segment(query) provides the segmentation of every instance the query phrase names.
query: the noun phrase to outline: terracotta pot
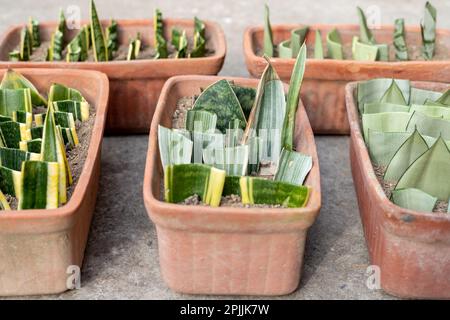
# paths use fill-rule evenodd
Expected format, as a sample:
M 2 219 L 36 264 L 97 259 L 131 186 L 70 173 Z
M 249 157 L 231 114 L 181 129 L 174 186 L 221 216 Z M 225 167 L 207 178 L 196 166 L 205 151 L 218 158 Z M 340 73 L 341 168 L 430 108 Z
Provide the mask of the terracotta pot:
M 147 133 L 149 128 L 160 92 L 165 81 L 171 76 L 187 74 L 197 74 L 214 75 L 218 73 L 222 67 L 226 51 L 225 37 L 222 30 L 218 24 L 206 21 L 206 35 L 209 47 L 214 50 L 214 54 L 210 57 L 190 59 L 171 59 L 103 62 L 98 63 L 92 62 L 79 62 L 75 63 L 59 62 L 8 62 L 8 53 L 18 45 L 20 31 L 23 25 L 15 26 L 9 29 L 3 36 L 0 41 L 0 67 L 10 67 L 15 68 L 22 67 L 45 68 L 88 69 L 103 72 L 110 78 L 110 104 L 106 127 L 108 133 Z M 153 20 L 118 20 L 119 30 L 119 43 L 128 44 L 130 38 L 136 36 L 137 32 L 141 33 L 143 44 L 150 45 L 153 41 Z M 172 27 L 177 26 L 186 30 L 188 36 L 192 37 L 193 31 L 193 19 L 164 19 L 166 38 L 170 40 L 170 34 Z M 51 33 L 55 30 L 57 22 L 41 23 L 41 39 L 45 41 L 50 39 Z M 71 39 L 76 34 L 76 30 L 67 33 L 67 39 Z M 110 21 L 103 21 L 104 26 L 108 25 Z
M 90 71 L 47 69 L 23 69 L 19 71 L 34 84 L 40 92 L 47 92 L 51 84 L 55 82 L 79 89 L 88 101 L 96 110 L 96 116 L 86 161 L 80 177 L 70 201 L 63 207 L 53 210 L 33 210 L 0 212 L 0 296 L 11 296 L 61 293 L 67 290 L 68 266 L 81 266 L 88 235 L 91 220 L 95 205 L 100 171 L 101 147 L 106 117 L 109 88 L 107 76 L 98 72 Z M 5 70 L 0 70 L 0 77 L 4 74 Z
M 258 209 L 197 207 L 171 204 L 161 201 L 161 181 L 163 173 L 160 161 L 157 137 L 157 128 L 159 124 L 171 127 L 173 113 L 179 98 L 198 94 L 199 90 L 220 79 L 219 77 L 196 76 L 180 76 L 171 78 L 164 87 L 152 123 L 143 189 L 146 208 L 157 229 L 161 268 L 163 277 L 169 287 L 178 292 L 196 294 L 279 295 L 288 294 L 297 288 L 300 277 L 307 231 L 314 222 L 321 208 L 320 178 L 319 167 L 314 138 L 303 106 L 300 101 L 295 136 L 297 150 L 313 157 L 313 168 L 306 181 L 306 185 L 312 187 L 311 197 L 306 207 L 297 209 Z M 228 78 L 240 85 L 256 88 L 258 81 L 239 78 Z
M 450 60 L 442 61 L 376 62 L 365 62 L 349 60 L 313 59 L 308 59 L 302 91 L 302 97 L 314 132 L 320 134 L 349 134 L 349 128 L 345 108 L 345 86 L 349 81 L 364 80 L 381 77 L 443 82 L 450 82 Z M 256 55 L 256 50 L 263 46 L 263 27 L 251 27 L 246 30 L 244 37 L 244 51 L 247 67 L 252 76 L 260 78 L 265 66 L 265 60 L 261 57 Z M 320 30 L 324 42 L 326 34 L 334 28 L 339 30 L 344 44 L 350 44 L 353 36 L 359 34 L 359 25 L 311 25 L 306 40 L 308 47 L 314 47 L 315 35 L 315 30 Z M 288 59 L 272 58 L 272 63 L 283 81 L 289 81 L 294 65 L 295 59 Z M 274 41 L 276 44 L 290 37 L 290 31 L 301 25 L 289 24 L 273 26 Z M 393 26 L 382 26 L 373 32 L 379 43 L 392 43 L 393 31 Z M 437 36 L 441 50 L 450 50 L 450 30 L 437 29 Z M 420 45 L 421 37 L 419 27 L 406 27 L 408 45 Z
M 381 276 L 381 286 L 387 292 L 395 296 L 413 298 L 450 298 L 450 215 L 443 213 L 428 213 L 409 210 L 394 205 L 386 196 L 376 176 L 365 144 L 362 136 L 358 110 L 353 95 L 356 88 L 356 83 L 349 83 L 346 88 L 346 98 L 348 117 L 350 123 L 351 135 L 350 152 L 352 172 L 367 244 L 372 265 L 380 266 Z M 435 83 L 413 82 L 413 86 L 420 88 L 438 91 L 445 91 L 449 85 Z

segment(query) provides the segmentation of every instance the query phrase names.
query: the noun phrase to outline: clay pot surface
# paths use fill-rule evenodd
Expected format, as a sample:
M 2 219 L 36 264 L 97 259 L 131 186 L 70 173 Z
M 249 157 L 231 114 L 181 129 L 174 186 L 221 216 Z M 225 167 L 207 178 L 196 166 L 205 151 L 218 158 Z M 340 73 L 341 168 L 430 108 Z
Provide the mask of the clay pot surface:
M 81 267 L 88 236 L 89 229 L 96 201 L 100 171 L 101 147 L 106 119 L 109 89 L 108 78 L 102 73 L 91 71 L 48 69 L 21 69 L 17 70 L 33 83 L 41 93 L 47 93 L 52 83 L 56 82 L 79 90 L 96 111 L 96 116 L 86 160 L 83 170 L 71 198 L 67 204 L 57 209 L 51 210 L 35 210 L 5 211 L 0 213 L 0 296 L 12 296 L 62 293 L 67 290 L 67 281 L 70 275 L 66 272 L 76 272 L 76 266 Z M 1 69 L 0 78 L 6 70 Z
M 449 60 L 392 62 L 369 62 L 349 60 L 315 59 L 308 59 L 302 90 L 302 96 L 313 131 L 317 134 L 349 134 L 349 127 L 345 107 L 345 85 L 351 81 L 367 80 L 373 78 L 396 78 L 425 81 L 450 82 L 450 56 Z M 247 67 L 251 75 L 259 78 L 264 70 L 266 62 L 262 57 L 257 55 L 257 50 L 263 46 L 263 26 L 247 28 L 244 35 L 244 53 Z M 334 28 L 339 30 L 344 46 L 352 41 L 353 36 L 359 35 L 359 25 L 338 25 L 316 24 L 310 26 L 306 41 L 308 47 L 314 47 L 316 30 L 321 30 L 323 45 L 326 52 L 326 34 Z M 295 61 L 295 59 L 270 58 L 272 63 L 283 81 L 289 82 Z M 274 41 L 277 44 L 284 40 L 289 39 L 291 30 L 302 26 L 298 24 L 282 24 L 272 26 Z M 385 25 L 373 31 L 378 43 L 388 43 L 392 46 L 394 27 Z M 437 29 L 437 50 L 450 51 L 450 30 Z M 421 46 L 421 40 L 420 27 L 406 27 L 406 33 L 408 46 L 414 45 Z
M 213 55 L 204 58 L 182 59 L 137 60 L 133 61 L 87 62 L 7 62 L 9 52 L 16 48 L 20 40 L 20 31 L 24 25 L 13 26 L 0 38 L 0 68 L 54 68 L 95 70 L 105 73 L 110 79 L 110 102 L 106 128 L 108 133 L 117 134 L 148 133 L 151 121 L 162 87 L 167 79 L 176 75 L 193 74 L 216 75 L 221 69 L 226 55 L 226 43 L 224 33 L 218 24 L 205 20 L 207 45 L 214 51 Z M 119 44 L 126 44 L 140 32 L 142 37 L 143 45 L 153 45 L 153 20 L 117 20 L 119 28 Z M 170 39 L 172 27 L 178 27 L 186 30 L 188 37 L 192 38 L 194 26 L 193 19 L 164 19 L 166 39 Z M 45 22 L 40 24 L 41 36 L 41 41 L 48 41 L 57 26 L 57 22 Z M 70 30 L 66 36 L 66 43 L 75 36 L 78 30 Z M 106 26 L 111 22 L 104 20 L 102 25 Z M 85 21 L 80 24 L 82 25 L 89 22 Z
M 169 287 L 178 292 L 196 294 L 255 295 L 283 295 L 293 292 L 298 286 L 302 267 L 307 230 L 314 223 L 321 206 L 321 198 L 319 165 L 314 138 L 303 104 L 300 102 L 296 119 L 295 140 L 297 151 L 313 156 L 313 167 L 305 183 L 313 189 L 307 207 L 294 209 L 253 209 L 221 207 L 217 208 L 169 204 L 161 200 L 161 181 L 163 174 L 159 154 L 157 135 L 158 124 L 171 128 L 173 113 L 180 98 L 197 94 L 204 88 L 222 78 L 207 76 L 180 76 L 171 78 L 164 87 L 152 123 L 143 189 L 145 203 L 150 219 L 156 224 L 162 275 Z M 240 78 L 227 78 L 239 85 L 256 88 L 259 81 Z
M 398 207 L 387 198 L 375 174 L 366 145 L 362 136 L 358 109 L 353 95 L 356 90 L 356 81 L 346 85 L 346 103 L 351 132 L 350 153 L 352 173 L 366 240 L 370 256 L 371 264 L 380 267 L 381 287 L 390 294 L 401 297 L 412 298 L 433 298 L 450 299 L 450 215 L 445 213 L 433 213 L 419 212 Z M 413 87 L 437 91 L 446 91 L 448 85 L 438 83 L 412 82 Z

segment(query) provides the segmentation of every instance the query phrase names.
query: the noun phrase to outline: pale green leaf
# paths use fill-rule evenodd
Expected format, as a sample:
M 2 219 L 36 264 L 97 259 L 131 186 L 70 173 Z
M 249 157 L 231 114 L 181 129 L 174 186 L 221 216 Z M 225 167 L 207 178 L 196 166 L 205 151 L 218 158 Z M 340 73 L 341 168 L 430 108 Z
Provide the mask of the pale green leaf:
M 5 73 L 0 85 L 0 89 L 26 89 L 26 88 L 30 89 L 31 99 L 32 104 L 38 106 L 47 106 L 47 100 L 41 95 L 33 84 L 27 79 L 22 75 L 14 70 L 8 69 Z
M 436 17 L 437 13 L 435 8 L 431 4 L 428 0 L 425 5 L 424 17 L 421 23 L 421 31 L 423 47 L 423 56 L 426 60 L 430 60 L 434 57 L 436 34 Z
M 365 15 L 363 11 L 360 7 L 357 7 L 357 11 L 359 20 L 360 30 L 360 38 L 362 43 L 369 44 L 375 44 L 376 42 L 374 37 L 372 33 L 367 24 L 366 16 Z
M 427 90 L 411 87 L 410 96 L 410 104 L 416 104 L 420 105 L 424 104 L 428 100 L 435 101 L 439 99 L 442 95 L 442 93 L 433 91 Z
M 166 128 L 162 126 L 158 126 L 158 139 L 161 162 L 164 169 L 166 166 L 174 164 L 186 164 L 191 162 L 193 143 L 190 139 L 187 138 L 183 135 L 170 129 Z
M 240 145 L 240 146 L 220 148 L 209 147 L 203 150 L 203 157 L 205 164 L 207 164 L 226 171 L 227 175 L 236 176 L 242 176 L 246 175 L 249 155 L 249 150 L 248 145 Z
M 410 107 L 406 105 L 401 105 L 392 103 L 372 102 L 373 103 L 368 103 L 364 104 L 363 113 L 366 114 L 374 113 L 393 112 L 410 112 Z
M 400 189 L 413 188 L 419 189 L 443 201 L 447 201 L 450 197 L 450 151 L 441 136 L 431 148 L 416 160 L 407 170 L 400 179 L 396 186 L 396 190 Z
M 275 175 L 274 180 L 281 181 L 297 185 L 303 185 L 306 177 L 311 170 L 313 165 L 313 161 L 311 156 L 306 155 L 293 151 L 289 151 L 283 148 L 278 166 L 277 171 Z
M 217 119 L 217 115 L 211 112 L 206 111 L 192 110 L 188 110 L 186 115 L 186 119 L 185 128 L 189 131 L 213 133 L 216 127 Z
M 419 112 L 414 112 L 411 117 L 406 127 L 406 131 L 413 132 L 416 128 L 423 135 L 425 135 L 436 138 L 440 136 L 446 140 L 450 140 L 450 120 L 446 120 L 439 118 L 433 118 Z
M 372 130 L 386 132 L 401 132 L 405 130 L 411 117 L 411 113 L 401 112 L 385 112 L 387 113 L 364 114 L 362 116 L 362 123 L 364 135 L 365 140 L 367 140 L 368 134 L 368 129 Z
M 385 93 L 389 88 L 392 84 L 392 79 L 382 78 L 359 82 L 358 81 L 357 88 L 357 96 L 358 106 L 361 114 L 365 103 L 375 102 L 379 102 Z M 396 79 L 394 80 L 400 89 L 406 102 L 409 102 L 410 96 L 410 90 L 411 86 L 409 80 Z
M 450 120 L 450 108 L 446 107 L 437 106 L 425 105 L 421 105 L 413 104 L 412 106 L 411 104 L 410 112 L 418 112 L 426 115 L 430 117 L 442 118 L 448 120 Z
M 285 59 L 291 59 L 293 55 L 293 52 L 291 48 L 291 40 L 287 40 L 280 42 L 278 45 L 278 57 Z
M 334 59 L 343 60 L 344 58 L 342 42 L 341 37 L 339 32 L 335 27 L 334 29 L 330 31 L 327 35 L 327 41 L 328 57 L 332 59 Z
M 292 30 L 291 33 L 291 45 L 292 53 L 291 58 L 296 58 L 298 55 L 301 47 L 306 40 L 306 36 L 307 36 L 309 29 L 308 25 L 300 28 Z
M 396 81 L 392 80 L 391 84 L 382 97 L 380 101 L 382 103 L 389 103 L 401 105 L 405 105 L 406 106 L 408 104 L 403 95 L 403 94 Z
M 271 26 L 270 21 L 270 13 L 268 5 L 266 3 L 265 8 L 264 16 L 265 14 L 264 21 L 265 21 L 264 26 L 264 55 L 268 56 L 269 57 L 273 57 L 274 53 L 273 35 Z
M 392 199 L 393 203 L 403 208 L 423 212 L 432 212 L 437 202 L 437 198 L 430 195 L 418 189 L 413 188 L 404 189 L 394 190 L 392 193 Z
M 409 132 L 384 132 L 373 130 L 368 130 L 368 138 L 366 142 L 367 143 L 370 156 L 373 163 L 379 165 L 383 166 L 387 166 L 392 158 L 396 152 L 400 147 L 411 135 Z
M 320 30 L 316 30 L 315 33 L 315 41 L 314 54 L 314 58 L 317 59 L 324 59 L 325 55 L 324 54 L 323 46 L 321 33 Z

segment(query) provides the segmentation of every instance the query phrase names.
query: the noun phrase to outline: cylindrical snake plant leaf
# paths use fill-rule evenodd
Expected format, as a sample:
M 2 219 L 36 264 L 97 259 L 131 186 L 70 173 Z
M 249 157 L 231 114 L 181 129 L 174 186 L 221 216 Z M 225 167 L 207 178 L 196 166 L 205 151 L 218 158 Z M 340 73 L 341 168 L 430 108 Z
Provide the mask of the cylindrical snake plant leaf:
M 89 105 L 86 101 L 78 102 L 80 101 L 68 100 L 62 100 L 58 101 L 53 101 L 54 110 L 57 111 L 73 113 L 72 114 L 75 120 L 81 121 L 83 122 L 88 120 L 90 111 L 89 110 Z M 35 119 L 36 124 L 39 125 L 37 120 Z
M 313 162 L 311 156 L 305 155 L 294 151 L 290 151 L 283 149 L 275 176 L 274 181 L 280 181 L 290 183 L 296 185 L 303 185 L 306 177 L 312 169 Z
M 23 89 L 0 89 L 0 115 L 10 117 L 12 117 L 14 111 L 22 111 L 32 113 L 32 104 L 31 91 L 28 87 Z
M 41 161 L 52 162 L 57 162 L 59 166 L 59 203 L 63 204 L 67 202 L 67 186 L 72 183 L 72 178 L 65 151 L 63 140 L 60 132 L 56 126 L 53 105 L 49 104 L 44 124 L 42 141 L 41 156 Z
M 0 190 L 16 198 L 20 199 L 21 195 L 21 191 L 22 175 L 21 171 L 14 170 L 1 166 L 0 167 Z
M 418 158 L 405 172 L 398 182 L 395 188 L 397 190 L 401 189 L 414 188 L 419 189 L 424 192 L 443 201 L 447 201 L 450 197 L 450 152 L 444 140 L 440 136 L 431 148 Z
M 375 44 L 376 42 L 374 37 L 371 31 L 368 26 L 367 22 L 366 17 L 363 10 L 359 7 L 357 7 L 357 11 L 359 20 L 360 30 L 360 35 L 359 37 L 361 42 L 365 44 Z
M 11 209 L 7 200 L 5 196 L 0 189 L 0 211 L 7 211 L 11 210 Z
M 127 59 L 128 61 L 135 60 L 138 58 L 140 52 L 141 46 L 141 40 L 140 33 L 138 33 L 136 37 L 130 41 L 127 57 Z
M 32 41 L 32 47 L 35 48 L 39 47 L 41 45 L 40 34 L 39 22 L 37 20 L 33 19 L 30 17 L 28 26 Z
M 304 43 L 306 40 L 307 35 L 309 31 L 309 26 L 303 26 L 303 27 L 296 29 L 292 30 L 291 33 L 291 45 L 292 53 L 291 58 L 295 58 L 297 57 L 301 47 Z
M 193 146 L 193 142 L 182 134 L 173 130 L 166 128 L 162 126 L 158 126 L 158 141 L 162 167 L 165 168 L 170 165 L 187 164 L 191 162 Z
M 12 116 L 13 121 L 25 124 L 27 129 L 30 129 L 32 125 L 33 115 L 32 113 L 21 111 L 13 111 L 13 118 Z
M 403 208 L 423 212 L 432 212 L 437 202 L 437 198 L 430 195 L 418 189 L 413 188 L 404 189 L 394 190 L 392 193 L 392 199 L 393 203 Z
M 36 106 L 47 106 L 47 100 L 43 97 L 32 83 L 21 74 L 9 68 L 5 73 L 2 80 L 0 84 L 0 89 L 26 89 L 26 88 L 30 89 L 31 99 L 32 104 Z
M 295 124 L 295 118 L 298 106 L 301 88 L 303 80 L 305 69 L 307 54 L 306 44 L 303 44 L 300 50 L 296 60 L 290 81 L 286 107 L 286 114 L 284 120 L 282 131 L 282 147 L 288 150 L 293 150 L 293 140 Z
M 396 152 L 388 165 L 384 175 L 384 180 L 394 182 L 398 181 L 411 164 L 424 153 L 428 150 L 428 146 L 426 142 L 419 132 L 420 131 L 415 130 L 414 132 L 403 144 Z
M 21 195 L 18 206 L 19 210 L 36 209 L 56 209 L 59 205 L 59 195 L 58 191 L 59 187 L 59 164 L 56 162 L 32 161 L 24 161 L 22 169 L 22 188 Z
M 316 30 L 315 33 L 315 38 L 314 57 L 316 59 L 321 59 L 321 60 L 325 58 L 324 50 L 323 49 L 322 36 L 320 30 Z
M 42 145 L 42 139 L 39 138 L 37 139 L 26 141 L 21 141 L 20 144 L 20 150 L 29 152 L 31 153 L 40 154 Z M 37 158 L 34 160 L 38 160 L 41 158 L 37 159 Z
M 94 57 L 96 62 L 108 61 L 109 57 L 107 44 L 105 38 L 102 26 L 99 19 L 94 1 L 95 0 L 91 0 L 91 38 L 93 49 Z
M 397 19 L 395 20 L 394 41 L 395 55 L 397 60 L 403 61 L 407 61 L 408 59 L 408 50 L 406 42 L 405 30 L 404 19 Z
M 308 187 L 295 185 L 283 182 L 253 177 L 241 177 L 240 182 L 242 204 L 251 204 L 282 205 L 291 208 L 298 208 L 303 207 L 306 205 L 309 198 L 310 191 Z
M 20 123 L 16 122 L 0 122 L 0 134 L 2 142 L 1 144 L 6 147 L 20 149 L 20 141 L 24 141 L 31 140 L 30 132 L 27 128 L 25 124 Z
M 228 130 L 229 123 L 237 119 L 240 121 L 240 128 L 244 129 L 246 125 L 246 119 L 241 106 L 230 84 L 227 80 L 223 79 L 212 84 L 203 91 L 197 99 L 193 107 L 194 110 L 199 111 L 207 111 L 217 115 L 217 129 L 224 133 Z
M 271 25 L 270 20 L 270 11 L 268 6 L 266 3 L 265 7 L 264 16 L 264 44 L 263 49 L 264 55 L 268 56 L 269 57 L 273 57 L 274 55 L 274 49 L 273 34 Z
M 119 47 L 118 32 L 118 26 L 117 21 L 113 20 L 111 20 L 110 25 L 106 28 L 105 33 L 106 38 L 109 57 L 109 60 L 113 60 L 113 53 L 117 51 Z
M 341 37 L 339 32 L 335 27 L 334 29 L 330 31 L 327 35 L 327 39 L 326 40 L 327 44 L 328 56 L 329 58 L 334 59 L 343 60 L 344 58 L 342 42 Z
M 78 90 L 64 86 L 64 85 L 54 83 L 54 84 L 51 85 L 49 92 L 48 99 L 48 103 L 50 104 L 56 101 L 60 101 L 71 100 L 79 102 L 86 102 L 86 101 L 82 95 Z M 65 110 L 61 110 L 59 111 L 63 111 Z
M 278 57 L 280 58 L 287 59 L 291 59 L 293 55 L 291 45 L 291 40 L 287 40 L 280 42 L 278 45 Z
M 197 195 L 201 198 L 202 202 L 213 207 L 218 207 L 220 203 L 226 175 L 225 171 L 205 165 L 199 164 L 182 164 L 180 165 L 170 165 L 165 168 L 164 182 L 165 190 L 165 201 L 171 203 L 178 203 L 193 195 Z
M 427 1 L 425 5 L 424 17 L 421 23 L 421 33 L 422 37 L 423 49 L 422 56 L 427 60 L 431 60 L 434 56 L 436 36 L 436 17 L 437 13 L 436 8 L 432 6 L 430 2 Z

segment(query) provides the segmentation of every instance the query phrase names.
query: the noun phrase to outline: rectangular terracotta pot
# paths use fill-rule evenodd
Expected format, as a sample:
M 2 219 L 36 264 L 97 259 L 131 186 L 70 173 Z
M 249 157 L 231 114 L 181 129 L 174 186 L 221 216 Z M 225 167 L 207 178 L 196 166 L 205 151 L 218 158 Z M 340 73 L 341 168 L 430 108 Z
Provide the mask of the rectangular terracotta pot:
M 226 45 L 224 33 L 218 24 L 206 20 L 206 35 L 208 46 L 215 51 L 213 55 L 204 58 L 186 59 L 139 60 L 131 61 L 93 62 L 8 62 L 8 53 L 18 45 L 20 31 L 23 25 L 14 26 L 5 33 L 0 40 L 0 68 L 12 67 L 82 69 L 96 70 L 105 73 L 110 79 L 110 104 L 106 127 L 108 133 L 124 134 L 137 133 L 148 133 L 158 98 L 164 83 L 169 78 L 176 75 L 193 74 L 216 75 L 222 68 L 226 52 Z M 141 33 L 142 40 L 144 45 L 149 45 L 153 43 L 153 20 L 118 20 L 119 30 L 119 43 L 128 43 L 129 39 L 136 36 L 137 32 Z M 185 30 L 190 38 L 193 34 L 193 19 L 164 19 L 166 38 L 170 40 L 170 34 L 172 27 L 177 26 Z M 50 39 L 51 33 L 56 29 L 57 22 L 45 22 L 40 25 L 42 42 Z M 78 30 L 73 30 L 67 33 L 67 39 L 72 39 Z M 105 27 L 110 22 L 106 20 L 102 22 Z
M 300 101 L 295 134 L 295 141 L 297 150 L 313 157 L 313 168 L 306 181 L 306 185 L 312 188 L 311 196 L 306 207 L 295 209 L 258 209 L 197 207 L 172 204 L 161 201 L 161 181 L 163 174 L 159 154 L 157 131 L 159 124 L 170 127 L 173 113 L 179 98 L 198 94 L 201 89 L 222 78 L 202 76 L 180 76 L 171 78 L 164 86 L 151 127 L 149 146 L 143 187 L 145 204 L 150 218 L 156 225 L 162 275 L 169 287 L 178 292 L 194 294 L 255 295 L 282 295 L 290 293 L 296 289 L 299 283 L 303 259 L 305 243 L 308 228 L 314 223 L 321 206 L 320 177 L 319 166 L 313 134 L 303 106 Z M 239 78 L 228 78 L 239 85 L 256 88 L 259 81 Z
M 96 109 L 96 116 L 85 165 L 70 201 L 63 207 L 52 210 L 37 210 L 5 211 L 0 214 L 0 296 L 9 296 L 51 294 L 67 291 L 68 270 L 69 266 L 77 266 L 81 267 L 82 263 L 90 225 L 96 201 L 100 171 L 101 147 L 107 111 L 109 87 L 107 76 L 98 72 L 90 71 L 47 69 L 23 69 L 18 70 L 35 85 L 40 92 L 47 92 L 50 86 L 54 81 L 80 90 L 89 103 Z M 5 70 L 0 70 L 0 77 L 4 74 Z
M 381 287 L 387 292 L 395 296 L 411 298 L 435 298 L 450 299 L 450 214 L 440 213 L 428 213 L 409 210 L 394 205 L 386 196 L 375 174 L 361 131 L 358 109 L 353 95 L 356 90 L 356 82 L 346 85 L 346 99 L 348 116 L 351 132 L 350 155 L 352 172 L 367 244 L 369 251 L 371 263 L 380 267 L 381 274 Z M 445 91 L 449 86 L 437 83 L 413 82 L 414 87 L 438 91 Z
M 375 62 L 367 62 L 350 60 L 308 59 L 305 76 L 302 88 L 302 97 L 314 132 L 318 134 L 349 134 L 349 126 L 346 115 L 345 106 L 345 86 L 349 81 L 365 80 L 373 78 L 397 78 L 426 81 L 450 82 L 450 60 L 440 61 Z M 256 53 L 257 49 L 262 47 L 263 41 L 263 27 L 249 27 L 244 34 L 244 51 L 247 67 L 251 75 L 255 77 L 260 77 L 265 67 L 265 60 Z M 359 35 L 359 25 L 323 25 L 317 24 L 310 26 L 306 41 L 308 46 L 314 47 L 315 37 L 315 31 L 320 29 L 324 42 L 327 33 L 334 28 L 338 29 L 341 35 L 343 43 L 351 43 L 353 35 Z M 283 81 L 289 81 L 295 61 L 294 59 L 288 59 L 272 58 L 271 61 Z M 289 39 L 291 30 L 302 26 L 297 24 L 272 25 L 274 41 L 277 45 L 283 40 Z M 393 26 L 383 26 L 373 31 L 378 42 L 392 44 L 393 32 Z M 438 29 L 437 36 L 441 50 L 450 50 L 450 30 Z M 420 46 L 421 38 L 419 27 L 406 27 L 408 45 L 416 44 Z

